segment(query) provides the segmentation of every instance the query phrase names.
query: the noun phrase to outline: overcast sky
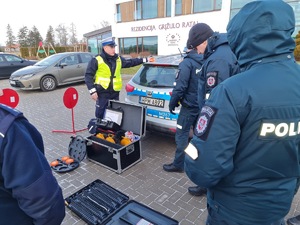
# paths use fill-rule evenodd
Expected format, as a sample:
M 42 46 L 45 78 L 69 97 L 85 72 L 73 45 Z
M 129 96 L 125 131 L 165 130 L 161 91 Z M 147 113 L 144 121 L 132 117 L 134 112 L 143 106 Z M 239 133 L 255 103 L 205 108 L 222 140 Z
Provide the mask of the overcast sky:
M 50 24 L 54 29 L 60 24 L 64 24 L 68 29 L 71 23 L 75 24 L 77 32 L 77 39 L 80 40 L 83 38 L 83 34 L 102 28 L 100 23 L 103 21 L 108 21 L 111 25 L 114 18 L 114 5 L 112 0 L 90 0 L 82 1 L 60 0 L 43 1 L 33 0 L 17 0 L 12 2 L 12 0 L 1 0 L 0 27 L 0 46 L 5 45 L 7 38 L 7 24 L 11 26 L 13 33 L 16 38 L 21 27 L 27 26 L 30 31 L 34 25 L 36 26 L 44 40 Z

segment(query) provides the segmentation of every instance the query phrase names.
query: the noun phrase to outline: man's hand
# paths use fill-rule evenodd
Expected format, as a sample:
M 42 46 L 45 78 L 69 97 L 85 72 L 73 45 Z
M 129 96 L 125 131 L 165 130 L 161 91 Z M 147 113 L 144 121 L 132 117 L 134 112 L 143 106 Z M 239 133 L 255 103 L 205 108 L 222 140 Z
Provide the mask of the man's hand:
M 175 111 L 174 113 L 175 107 L 174 108 L 170 107 L 169 106 L 169 110 L 171 114 L 176 115 Z
M 98 95 L 97 92 L 94 92 L 91 96 L 92 99 L 96 101 L 98 99 Z
M 175 107 L 179 107 L 180 105 L 180 104 L 178 101 L 175 105 L 170 102 L 169 105 L 169 110 L 171 114 L 175 115 L 177 113 L 174 112 L 175 108 Z

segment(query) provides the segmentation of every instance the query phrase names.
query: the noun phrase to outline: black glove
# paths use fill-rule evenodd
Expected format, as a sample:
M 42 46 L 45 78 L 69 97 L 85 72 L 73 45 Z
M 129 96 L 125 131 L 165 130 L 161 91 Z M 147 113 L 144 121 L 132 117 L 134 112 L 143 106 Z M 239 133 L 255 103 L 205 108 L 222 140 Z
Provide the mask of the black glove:
M 177 113 L 174 112 L 175 108 L 176 107 L 173 107 L 169 106 L 169 110 L 171 114 L 175 115 Z
M 169 110 L 171 114 L 175 115 L 176 113 L 174 111 L 176 106 L 177 107 L 180 105 L 179 102 L 176 102 L 174 106 L 174 104 L 170 102 L 169 105 Z

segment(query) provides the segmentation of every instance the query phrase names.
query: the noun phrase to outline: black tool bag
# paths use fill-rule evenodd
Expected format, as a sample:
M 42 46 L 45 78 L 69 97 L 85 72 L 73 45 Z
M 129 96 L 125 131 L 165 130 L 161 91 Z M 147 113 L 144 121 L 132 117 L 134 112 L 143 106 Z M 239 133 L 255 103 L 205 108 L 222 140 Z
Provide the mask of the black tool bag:
M 96 134 L 97 126 L 96 128 L 97 118 L 94 118 L 90 119 L 90 120 L 87 127 L 90 134 Z
M 96 123 L 96 127 L 102 129 L 102 130 L 106 130 L 117 131 L 121 129 L 123 118 L 124 110 L 120 107 L 117 108 L 107 108 L 103 119 L 98 118 Z M 97 134 L 97 131 L 96 132 Z
M 107 130 L 116 131 L 120 130 L 120 125 L 115 122 L 109 120 L 103 119 L 97 119 L 96 125 L 97 129 L 99 128 L 103 130 Z M 96 129 L 96 133 L 98 133 L 97 131 Z
M 123 110 L 121 107 L 115 108 L 110 108 L 110 107 L 106 109 L 105 114 L 103 119 L 99 118 L 93 118 L 89 121 L 88 128 L 89 133 L 94 134 L 99 133 L 102 129 L 102 131 L 105 130 L 117 131 L 121 129 L 123 118 L 124 111 Z

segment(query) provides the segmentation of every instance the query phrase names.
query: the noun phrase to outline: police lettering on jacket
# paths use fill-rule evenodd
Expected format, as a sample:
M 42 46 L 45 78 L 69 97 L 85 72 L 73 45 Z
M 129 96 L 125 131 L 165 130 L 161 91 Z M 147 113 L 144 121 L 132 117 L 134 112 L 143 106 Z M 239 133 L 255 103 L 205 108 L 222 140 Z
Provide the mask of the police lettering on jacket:
M 266 139 L 271 138 L 283 138 L 292 137 L 296 136 L 300 134 L 300 119 L 299 119 L 295 121 L 288 121 L 290 122 L 284 121 L 280 121 L 276 120 L 272 121 L 262 121 L 260 132 L 259 134 L 260 138 Z

